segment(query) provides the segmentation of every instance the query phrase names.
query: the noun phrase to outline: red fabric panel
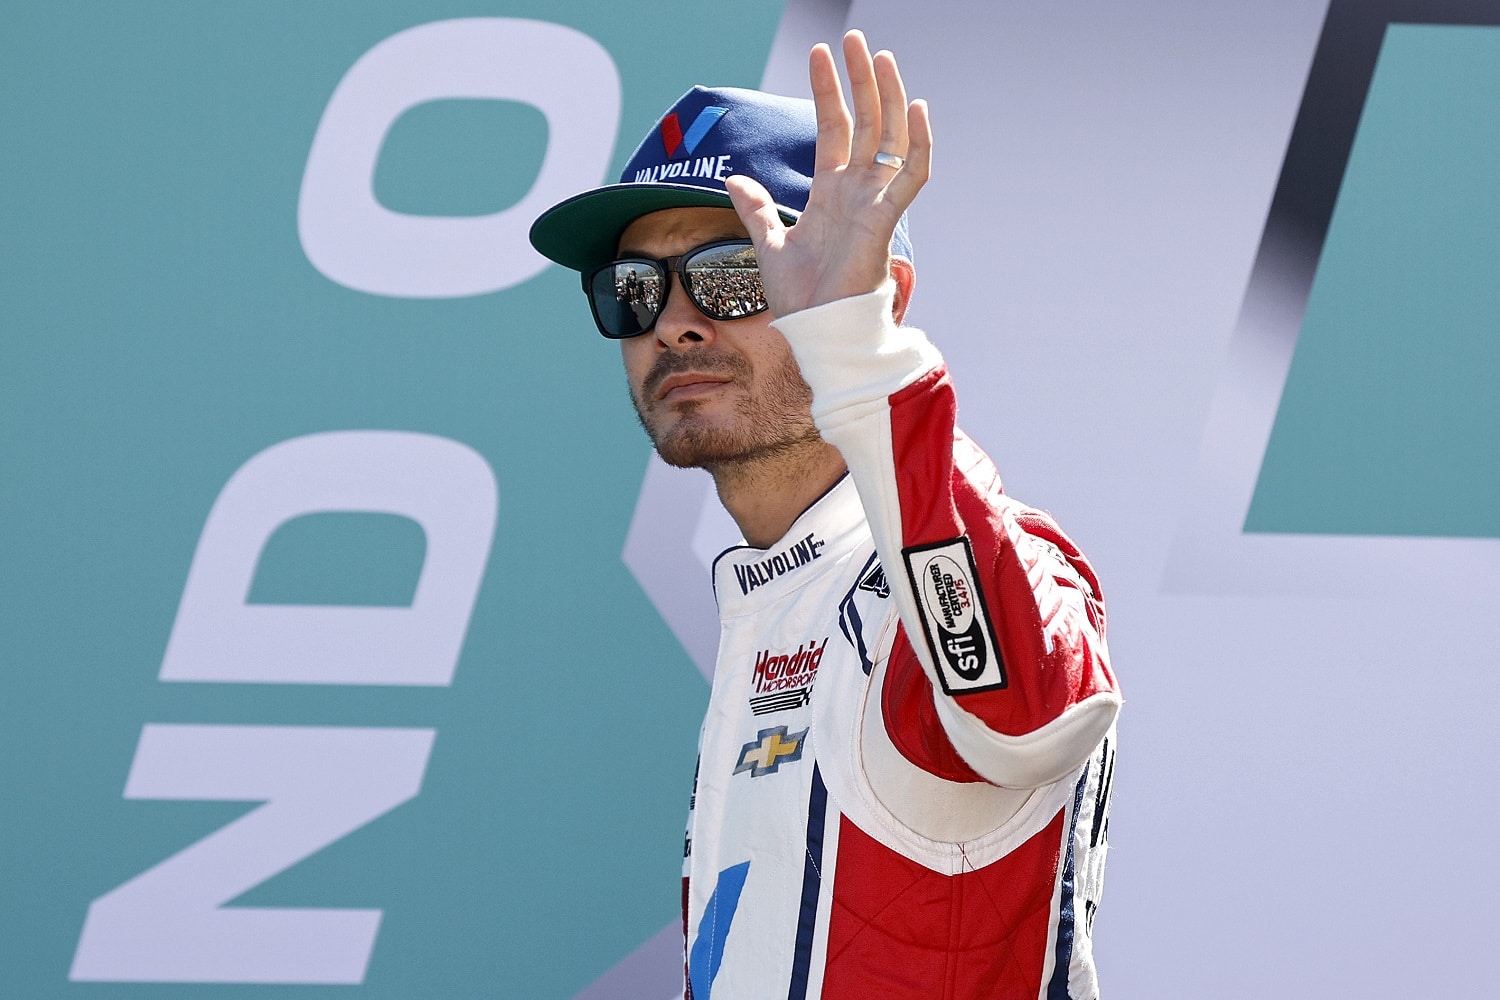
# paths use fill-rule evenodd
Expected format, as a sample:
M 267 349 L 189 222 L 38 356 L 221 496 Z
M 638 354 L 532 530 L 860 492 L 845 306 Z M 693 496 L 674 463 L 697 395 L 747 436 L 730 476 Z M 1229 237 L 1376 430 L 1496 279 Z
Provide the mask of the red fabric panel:
M 888 664 L 882 692 L 882 713 L 888 735 L 901 754 L 911 763 L 938 777 L 957 782 L 978 782 L 984 780 L 961 757 L 948 738 L 936 713 L 931 684 L 908 640 L 904 626 L 899 626 Z
M 900 499 L 903 546 L 950 539 L 962 533 L 962 526 L 950 493 L 933 486 L 953 481 L 953 449 L 956 420 L 956 402 L 950 377 L 945 367 L 940 366 L 889 398 L 897 491 Z
M 845 818 L 841 822 L 823 996 L 829 1000 L 970 1000 L 1037 996 L 1041 986 L 1063 831 L 1061 810 L 1049 825 L 1016 850 L 984 868 L 950 876 L 939 874 L 884 847 Z
M 1023 506 L 1001 493 L 998 474 L 987 456 L 955 428 L 956 402 L 947 369 L 940 367 L 889 398 L 896 482 L 900 499 L 903 548 L 967 535 L 981 576 L 980 585 L 995 631 L 1009 684 L 1003 689 L 957 695 L 958 704 L 998 733 L 1014 736 L 1030 733 L 1059 717 L 1068 707 L 1092 695 L 1116 688 L 1113 675 L 1093 635 L 1104 626 L 1103 604 L 1093 570 L 1047 514 Z M 903 704 L 918 688 L 902 670 L 891 670 L 883 694 L 887 707 L 900 704 L 898 712 L 886 715 L 893 743 L 916 764 L 945 777 L 944 754 L 921 752 L 920 748 L 934 741 L 931 733 L 907 731 L 904 726 L 936 716 Z M 1066 591 L 1080 591 L 1080 579 L 1093 591 L 1084 593 L 1084 620 L 1070 610 L 1077 602 L 1065 603 Z M 1063 553 L 1067 562 L 1059 563 L 1029 536 L 1049 542 Z M 1052 629 L 1053 649 L 1046 650 L 1046 632 Z M 938 483 L 949 484 L 946 490 L 931 488 Z

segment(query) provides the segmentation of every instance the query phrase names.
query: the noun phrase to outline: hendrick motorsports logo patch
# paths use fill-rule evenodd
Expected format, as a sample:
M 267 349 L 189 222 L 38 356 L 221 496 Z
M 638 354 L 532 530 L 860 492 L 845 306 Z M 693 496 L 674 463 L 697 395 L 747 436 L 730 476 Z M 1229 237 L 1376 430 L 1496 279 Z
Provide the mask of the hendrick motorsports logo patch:
M 978 582 L 978 576 L 968 539 L 962 536 L 952 540 L 903 550 L 925 631 L 945 693 L 954 694 L 1003 688 L 1007 683 L 1000 654 Z
M 800 644 L 793 654 L 776 654 L 771 650 L 762 650 L 757 654 L 753 676 L 754 693 L 749 700 L 753 713 L 759 715 L 800 707 L 809 703 L 811 687 L 829 638 L 824 637 L 820 646 L 814 640 Z

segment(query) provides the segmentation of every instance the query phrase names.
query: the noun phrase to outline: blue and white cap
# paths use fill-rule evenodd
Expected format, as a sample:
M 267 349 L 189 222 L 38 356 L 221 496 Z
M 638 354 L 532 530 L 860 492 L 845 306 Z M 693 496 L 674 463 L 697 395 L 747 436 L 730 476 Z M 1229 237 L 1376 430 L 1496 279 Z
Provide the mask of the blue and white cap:
M 540 253 L 561 265 L 584 272 L 614 258 L 620 234 L 636 218 L 661 209 L 684 207 L 732 207 L 723 180 L 734 174 L 745 174 L 765 185 L 785 223 L 793 224 L 806 206 L 813 174 L 817 128 L 813 102 L 750 90 L 696 87 L 680 97 L 645 137 L 628 162 L 618 182 L 575 195 L 544 212 L 530 228 L 530 241 Z M 896 226 L 892 254 L 912 259 L 905 214 Z

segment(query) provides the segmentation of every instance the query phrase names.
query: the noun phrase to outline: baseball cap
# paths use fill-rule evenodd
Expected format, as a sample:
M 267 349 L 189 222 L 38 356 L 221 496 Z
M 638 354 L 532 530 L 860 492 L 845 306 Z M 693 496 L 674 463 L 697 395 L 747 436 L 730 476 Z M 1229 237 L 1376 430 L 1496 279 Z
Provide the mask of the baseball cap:
M 673 104 L 636 148 L 617 182 L 570 197 L 544 212 L 531 226 L 530 242 L 543 256 L 574 270 L 585 271 L 614 259 L 620 234 L 636 218 L 658 210 L 682 207 L 733 207 L 723 181 L 733 174 L 747 174 L 767 188 L 783 221 L 792 225 L 806 207 L 814 165 L 817 128 L 813 102 L 746 89 L 694 87 Z M 905 214 L 896 226 L 892 254 L 912 259 Z

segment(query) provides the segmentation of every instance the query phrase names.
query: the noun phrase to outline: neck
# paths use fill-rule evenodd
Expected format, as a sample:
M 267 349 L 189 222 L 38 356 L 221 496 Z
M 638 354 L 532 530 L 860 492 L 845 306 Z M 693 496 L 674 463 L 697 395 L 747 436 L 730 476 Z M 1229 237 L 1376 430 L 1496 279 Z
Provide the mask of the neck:
M 768 548 L 785 535 L 795 520 L 835 484 L 846 471 L 846 466 L 838 450 L 820 439 L 807 446 L 758 460 L 727 463 L 709 468 L 721 501 L 750 545 L 759 548 Z

